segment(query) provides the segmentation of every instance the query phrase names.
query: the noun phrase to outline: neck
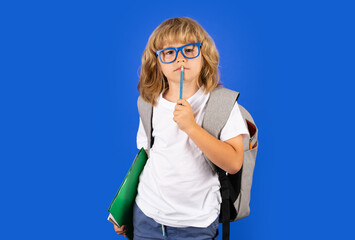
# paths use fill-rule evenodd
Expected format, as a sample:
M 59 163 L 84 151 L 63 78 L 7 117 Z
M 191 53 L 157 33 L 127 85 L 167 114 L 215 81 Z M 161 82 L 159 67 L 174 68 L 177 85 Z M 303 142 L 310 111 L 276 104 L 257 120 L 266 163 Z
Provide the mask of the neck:
M 180 84 L 178 83 L 170 82 L 169 80 L 169 89 L 168 89 L 163 93 L 163 97 L 167 100 L 171 102 L 177 102 L 177 101 L 180 97 Z M 183 99 L 187 99 L 193 96 L 198 90 L 199 89 L 195 81 L 191 82 L 184 82 L 183 85 L 183 93 L 182 97 Z

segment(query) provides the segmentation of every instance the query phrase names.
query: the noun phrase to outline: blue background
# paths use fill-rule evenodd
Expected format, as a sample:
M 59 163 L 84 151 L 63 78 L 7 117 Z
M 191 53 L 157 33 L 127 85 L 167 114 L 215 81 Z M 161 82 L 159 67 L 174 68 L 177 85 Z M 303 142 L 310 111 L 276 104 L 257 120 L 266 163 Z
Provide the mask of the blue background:
M 0 239 L 124 239 L 114 232 L 112 224 L 107 221 L 107 210 L 136 153 L 136 135 L 139 118 L 136 106 L 138 74 L 142 54 L 151 32 L 165 19 L 178 16 L 188 16 L 198 21 L 213 38 L 220 53 L 220 65 L 221 79 L 225 86 L 241 92 L 239 103 L 249 110 L 259 128 L 259 149 L 252 188 L 251 215 L 247 218 L 232 224 L 231 239 L 354 239 L 354 177 L 354 158 L 351 149 L 354 143 L 353 110 L 354 52 L 354 8 L 349 1 L 194 1 L 136 1 L 132 2 L 108 1 L 1 1 L 0 6 L 1 43 L 0 48 L 0 104 L 1 108 L 0 155 L 0 183 L 1 189 L 0 220 Z

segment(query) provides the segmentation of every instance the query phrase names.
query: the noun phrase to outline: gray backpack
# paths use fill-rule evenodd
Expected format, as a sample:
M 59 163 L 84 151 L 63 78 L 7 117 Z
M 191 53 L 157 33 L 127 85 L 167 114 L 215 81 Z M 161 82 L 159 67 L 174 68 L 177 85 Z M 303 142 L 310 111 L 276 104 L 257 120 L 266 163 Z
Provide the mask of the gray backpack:
M 249 140 L 244 139 L 244 155 L 242 169 L 237 173 L 232 175 L 227 173 L 213 164 L 205 155 L 204 157 L 214 171 L 219 175 L 219 179 L 221 186 L 221 194 L 222 198 L 221 209 L 219 218 L 219 222 L 223 224 L 223 240 L 229 239 L 230 229 L 230 222 L 238 220 L 248 216 L 250 212 L 250 207 L 249 207 L 252 179 L 258 147 L 258 130 L 251 115 L 242 106 L 238 104 L 243 118 L 248 129 L 250 137 Z M 211 93 L 206 106 L 206 110 L 202 126 L 205 130 L 218 139 L 219 139 L 221 131 L 225 125 L 234 106 L 239 96 L 239 93 L 222 87 L 216 87 Z M 148 152 L 153 145 L 154 139 L 152 136 L 152 120 L 153 106 L 149 103 L 144 101 L 140 96 L 138 99 L 138 110 L 148 139 Z

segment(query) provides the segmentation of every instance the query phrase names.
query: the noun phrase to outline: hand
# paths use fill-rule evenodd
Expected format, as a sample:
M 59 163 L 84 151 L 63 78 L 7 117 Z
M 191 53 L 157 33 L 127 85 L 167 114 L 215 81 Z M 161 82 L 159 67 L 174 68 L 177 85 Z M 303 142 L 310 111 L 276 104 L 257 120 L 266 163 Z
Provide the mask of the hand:
M 127 229 L 126 225 L 123 225 L 120 227 L 114 222 L 110 219 L 109 221 L 113 223 L 115 232 L 120 235 L 124 235 L 122 236 L 127 237 L 126 235 Z
M 196 123 L 191 105 L 184 99 L 179 99 L 175 107 L 173 120 L 175 121 L 180 129 L 187 133 L 192 129 L 195 127 Z

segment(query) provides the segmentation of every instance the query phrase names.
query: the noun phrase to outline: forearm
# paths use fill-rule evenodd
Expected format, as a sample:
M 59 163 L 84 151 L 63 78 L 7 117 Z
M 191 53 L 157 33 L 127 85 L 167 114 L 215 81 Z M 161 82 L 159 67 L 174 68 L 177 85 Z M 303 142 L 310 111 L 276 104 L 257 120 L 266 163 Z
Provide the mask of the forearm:
M 230 174 L 234 174 L 239 171 L 242 165 L 243 161 L 243 152 L 241 151 L 238 152 L 233 146 L 216 138 L 210 134 L 196 123 L 190 130 L 186 132 L 193 141 L 206 156 L 210 160 L 217 166 Z

